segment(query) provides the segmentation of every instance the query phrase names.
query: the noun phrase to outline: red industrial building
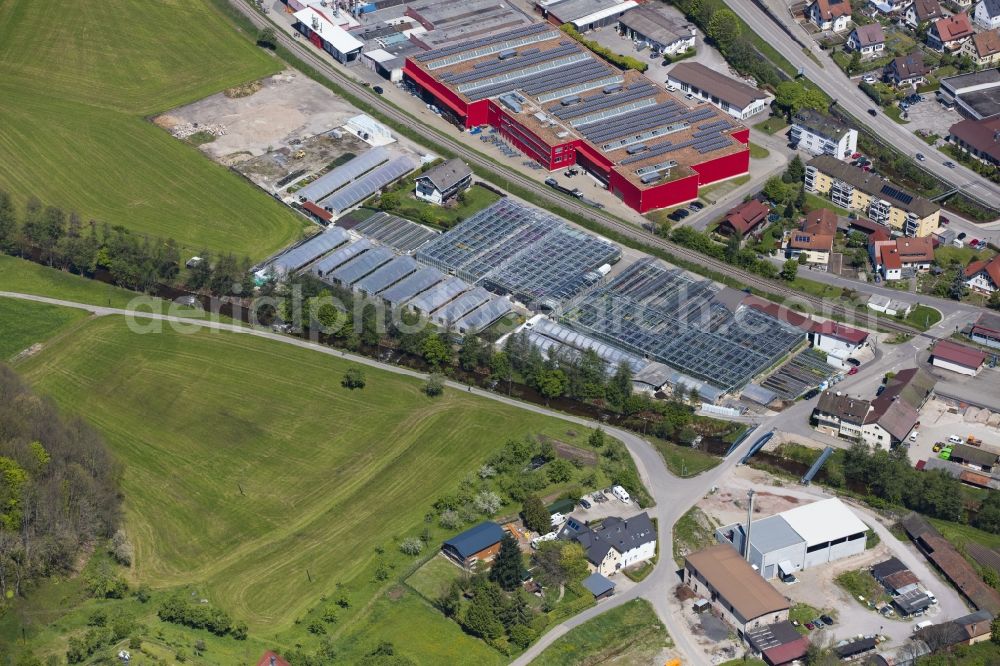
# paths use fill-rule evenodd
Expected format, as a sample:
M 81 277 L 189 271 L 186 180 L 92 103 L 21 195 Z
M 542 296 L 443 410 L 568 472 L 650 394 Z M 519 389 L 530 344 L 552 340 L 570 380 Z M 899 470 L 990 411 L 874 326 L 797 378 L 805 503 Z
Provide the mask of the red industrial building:
M 635 71 L 618 71 L 565 35 L 545 24 L 535 24 L 472 42 L 448 46 L 408 57 L 403 71 L 406 76 L 457 125 L 467 129 L 487 125 L 497 129 L 505 140 L 550 171 L 579 164 L 628 205 L 640 212 L 677 205 L 696 199 L 700 187 L 749 172 L 749 129 L 706 102 L 690 107 Z

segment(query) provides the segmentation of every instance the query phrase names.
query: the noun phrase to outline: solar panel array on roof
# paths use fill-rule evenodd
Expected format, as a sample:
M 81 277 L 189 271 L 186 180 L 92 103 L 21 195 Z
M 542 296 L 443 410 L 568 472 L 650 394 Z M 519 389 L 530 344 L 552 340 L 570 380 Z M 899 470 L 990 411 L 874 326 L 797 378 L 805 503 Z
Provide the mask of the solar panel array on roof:
M 511 78 L 485 86 L 478 86 L 473 90 L 463 91 L 468 98 L 473 101 L 492 97 L 515 88 L 544 102 L 552 98 L 546 94 L 556 90 L 559 96 L 575 91 L 579 92 L 595 88 L 607 81 L 621 79 L 620 75 L 609 74 L 609 68 L 590 57 L 569 62 L 542 72 L 533 71 L 515 78 Z
M 408 156 L 400 156 L 379 167 L 332 194 L 318 203 L 321 207 L 332 212 L 339 213 L 362 201 L 390 183 L 412 171 L 417 166 L 414 160 Z
M 367 251 L 375 246 L 365 238 L 360 241 L 339 249 L 316 262 L 310 266 L 310 272 L 322 277 L 359 254 Z
M 563 300 L 570 297 L 601 276 L 593 276 L 594 270 L 605 263 L 614 263 L 620 256 L 620 250 L 609 242 L 571 227 L 552 215 L 507 199 L 502 199 L 422 247 L 416 255 L 419 260 L 502 293 L 510 293 L 523 302 L 530 303 L 547 299 Z
M 490 326 L 498 320 L 513 311 L 511 306 L 507 299 L 500 297 L 493 297 L 490 301 L 454 322 L 453 326 L 458 333 L 465 334 L 471 331 L 481 331 Z
M 389 248 L 377 247 L 357 256 L 324 276 L 324 280 L 345 286 L 351 286 L 356 282 L 392 260 L 395 255 Z
M 448 326 L 487 302 L 492 298 L 492 294 L 481 287 L 476 287 L 463 293 L 433 312 L 431 319 L 442 326 Z
M 410 253 L 439 234 L 414 222 L 383 212 L 378 212 L 355 226 L 354 231 L 366 237 L 404 253 Z
M 430 267 L 424 267 L 384 291 L 380 296 L 391 306 L 396 307 L 415 297 L 439 283 L 445 278 L 444 274 L 436 268 Z
M 651 108 L 644 108 L 611 121 L 579 126 L 579 128 L 586 138 L 596 144 L 602 144 L 621 137 L 631 136 L 660 127 L 678 125 L 682 123 L 692 124 L 700 120 L 713 117 L 717 114 L 711 107 L 701 106 L 690 109 L 676 101 L 671 100 Z M 610 145 L 604 150 L 614 150 L 614 146 Z
M 562 57 L 572 55 L 587 55 L 573 44 L 568 46 L 559 46 L 548 51 L 515 56 L 502 60 L 480 63 L 481 67 L 476 67 L 464 72 L 449 72 L 439 76 L 440 80 L 451 85 L 458 86 L 459 91 L 464 90 L 460 84 L 492 79 L 497 76 L 521 70 L 536 64 L 555 60 Z
M 389 150 L 383 147 L 376 147 L 370 150 L 325 174 L 313 182 L 300 189 L 296 194 L 301 200 L 318 201 L 360 176 L 388 160 L 392 154 Z
M 902 202 L 908 204 L 912 203 L 914 196 L 890 185 L 882 185 L 881 192 L 889 196 L 893 197 Z
M 344 229 L 337 227 L 330 227 L 325 231 L 312 237 L 308 240 L 284 253 L 273 261 L 272 267 L 280 274 L 295 272 L 304 266 L 347 242 L 350 236 Z
M 667 268 L 648 258 L 636 262 L 608 283 L 588 295 L 560 320 L 572 328 L 636 354 L 659 361 L 694 378 L 707 382 L 727 392 L 736 390 L 776 362 L 804 339 L 805 333 L 756 310 L 742 306 L 734 313 L 714 300 L 716 289 L 709 280 L 694 280 L 679 270 Z
M 640 82 L 631 85 L 620 92 L 616 93 L 593 95 L 587 98 L 580 103 L 567 107 L 555 106 L 548 108 L 551 114 L 563 120 L 569 120 L 611 107 L 616 107 L 640 98 L 654 96 L 658 90 L 650 83 Z
M 512 48 L 551 39 L 557 36 L 548 24 L 534 24 L 503 33 L 436 49 L 417 55 L 416 59 L 421 62 L 431 63 L 427 69 L 436 69 L 468 60 L 497 53 Z
M 376 270 L 353 284 L 353 288 L 370 295 L 376 295 L 391 286 L 399 282 L 418 269 L 420 265 L 410 256 L 401 256 L 393 259 Z
M 449 277 L 439 284 L 407 302 L 406 306 L 426 314 L 433 312 L 462 293 L 469 289 L 469 285 L 464 281 L 456 277 Z

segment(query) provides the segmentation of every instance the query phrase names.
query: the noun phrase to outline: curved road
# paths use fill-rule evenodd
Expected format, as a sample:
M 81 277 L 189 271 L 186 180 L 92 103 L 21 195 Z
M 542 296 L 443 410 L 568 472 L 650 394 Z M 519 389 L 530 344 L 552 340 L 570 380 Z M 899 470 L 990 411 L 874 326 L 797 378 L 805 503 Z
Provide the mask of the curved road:
M 686 664 L 707 666 L 702 650 L 690 642 L 690 632 L 680 624 L 684 622 L 671 605 L 668 595 L 677 582 L 672 564 L 672 526 L 733 464 L 727 461 L 710 472 L 691 479 L 679 479 L 673 476 L 666 467 L 660 454 L 645 440 L 633 433 L 517 400 L 503 395 L 475 388 L 457 382 L 446 381 L 449 388 L 588 427 L 603 427 L 607 433 L 623 442 L 635 461 L 639 474 L 657 504 L 647 511 L 658 521 L 658 535 L 661 551 L 661 562 L 648 577 L 628 591 L 605 600 L 555 627 L 514 663 L 526 664 L 557 638 L 569 630 L 606 611 L 637 597 L 647 598 L 654 606 L 679 651 L 687 657 Z M 379 362 L 372 359 L 264 329 L 201 319 L 93 305 L 23 293 L 0 291 L 0 298 L 12 298 L 83 310 L 98 316 L 123 316 L 132 320 L 157 320 L 187 327 L 200 327 L 219 331 L 253 336 L 345 359 L 359 364 L 402 375 L 423 379 L 427 374 Z M 740 456 L 732 455 L 729 460 L 737 460 Z
M 888 143 L 911 157 L 920 151 L 928 157 L 920 166 L 985 202 L 1000 202 L 1000 186 L 990 182 L 964 166 L 958 165 L 954 170 L 943 165 L 951 158 L 928 145 L 907 129 L 880 112 L 872 118 L 867 110 L 876 106 L 811 39 L 806 39 L 803 32 L 791 17 L 781 16 L 777 18 L 811 48 L 810 52 L 822 65 L 805 54 L 802 47 L 790 38 L 787 33 L 752 0 L 726 0 L 727 4 L 759 35 L 794 65 L 800 68 L 805 76 L 821 88 L 859 121 L 874 129 Z
M 259 28 L 269 26 L 276 29 L 277 40 L 282 46 L 313 67 L 335 85 L 348 90 L 387 117 L 419 134 L 432 144 L 442 145 L 468 162 L 488 170 L 504 182 L 513 183 L 532 192 L 540 200 L 552 204 L 557 212 L 561 208 L 643 244 L 663 250 L 681 259 L 731 277 L 743 285 L 809 305 L 814 311 L 828 317 L 837 317 L 849 322 L 855 321 L 866 327 L 875 328 L 879 325 L 883 328 L 907 334 L 920 334 L 914 329 L 886 318 L 879 318 L 797 291 L 778 281 L 766 279 L 666 240 L 611 215 L 581 203 L 574 198 L 559 194 L 536 180 L 496 163 L 452 137 L 424 125 L 414 117 L 390 103 L 353 79 L 327 55 L 301 40 L 291 38 L 286 31 L 288 27 L 254 11 L 250 6 L 239 0 L 230 0 L 232 4 Z

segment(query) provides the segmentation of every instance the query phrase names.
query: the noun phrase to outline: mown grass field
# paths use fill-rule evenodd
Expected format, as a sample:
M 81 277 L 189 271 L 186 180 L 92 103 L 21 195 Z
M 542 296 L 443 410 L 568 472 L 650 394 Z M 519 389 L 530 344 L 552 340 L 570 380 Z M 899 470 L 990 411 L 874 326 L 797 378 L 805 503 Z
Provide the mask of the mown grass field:
M 580 444 L 588 433 L 568 430 L 563 422 L 450 390 L 435 400 L 423 395 L 421 381 L 366 368 L 367 388 L 352 393 L 339 384 L 349 362 L 275 342 L 220 332 L 133 334 L 120 316 L 90 320 L 17 367 L 39 391 L 98 426 L 124 465 L 126 524 L 137 553 L 131 580 L 161 589 L 193 584 L 215 604 L 251 626 L 251 637 L 276 636 L 278 645 L 304 640 L 306 631 L 293 623 L 322 605 L 321 596 L 346 593 L 351 604 L 331 630 L 361 652 L 377 637 L 390 637 L 421 663 L 439 663 L 455 650 L 498 656 L 413 593 L 385 596 L 386 586 L 404 577 L 417 561 L 398 552 L 397 541 L 429 529 L 431 549 L 453 533 L 422 520 L 436 497 L 456 490 L 461 480 L 509 438 L 538 433 Z M 410 640 L 433 624 L 438 636 Z M 376 581 L 379 565 L 390 571 L 387 581 Z M 383 625 L 379 613 L 395 620 Z
M 115 0 L 99 3 L 61 3 L 58 20 L 52 20 L 52 6 L 28 0 L 12 0 L 0 4 L 0 128 L 0 188 L 8 190 L 20 206 L 32 194 L 46 203 L 78 211 L 81 216 L 155 236 L 175 238 L 189 253 L 207 249 L 260 258 L 296 239 L 305 223 L 299 217 L 237 176 L 147 121 L 146 117 L 279 70 L 280 62 L 236 35 L 224 19 L 206 0 L 142 2 Z
M 664 649 L 672 646 L 672 641 L 649 602 L 643 599 L 636 599 L 609 611 L 571 630 L 542 652 L 532 663 L 536 666 L 564 666 L 610 664 L 635 665 L 656 663 L 656 657 Z
M 100 305 L 119 308 L 126 308 L 137 298 L 148 298 L 131 291 L 22 259 L 0 254 L 0 291 L 6 291 L 37 295 L 66 300 L 92 305 Z
M 5 298 L 0 298 L 0 362 L 5 362 L 34 344 L 42 342 L 72 327 L 72 325 L 87 316 L 86 311 L 69 309 L 51 305 Z

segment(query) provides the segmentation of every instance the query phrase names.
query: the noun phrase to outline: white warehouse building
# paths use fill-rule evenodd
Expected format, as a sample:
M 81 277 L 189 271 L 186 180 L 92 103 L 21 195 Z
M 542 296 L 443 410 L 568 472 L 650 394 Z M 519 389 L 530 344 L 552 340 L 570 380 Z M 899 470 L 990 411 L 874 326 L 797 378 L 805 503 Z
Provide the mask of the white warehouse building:
M 865 550 L 867 526 L 839 499 L 831 498 L 802 506 L 753 522 L 750 531 L 749 563 L 766 579 L 789 576 L 799 571 L 861 553 Z M 737 523 L 717 529 L 716 534 L 718 542 L 731 544 L 738 552 L 744 553 L 746 541 L 746 523 Z

